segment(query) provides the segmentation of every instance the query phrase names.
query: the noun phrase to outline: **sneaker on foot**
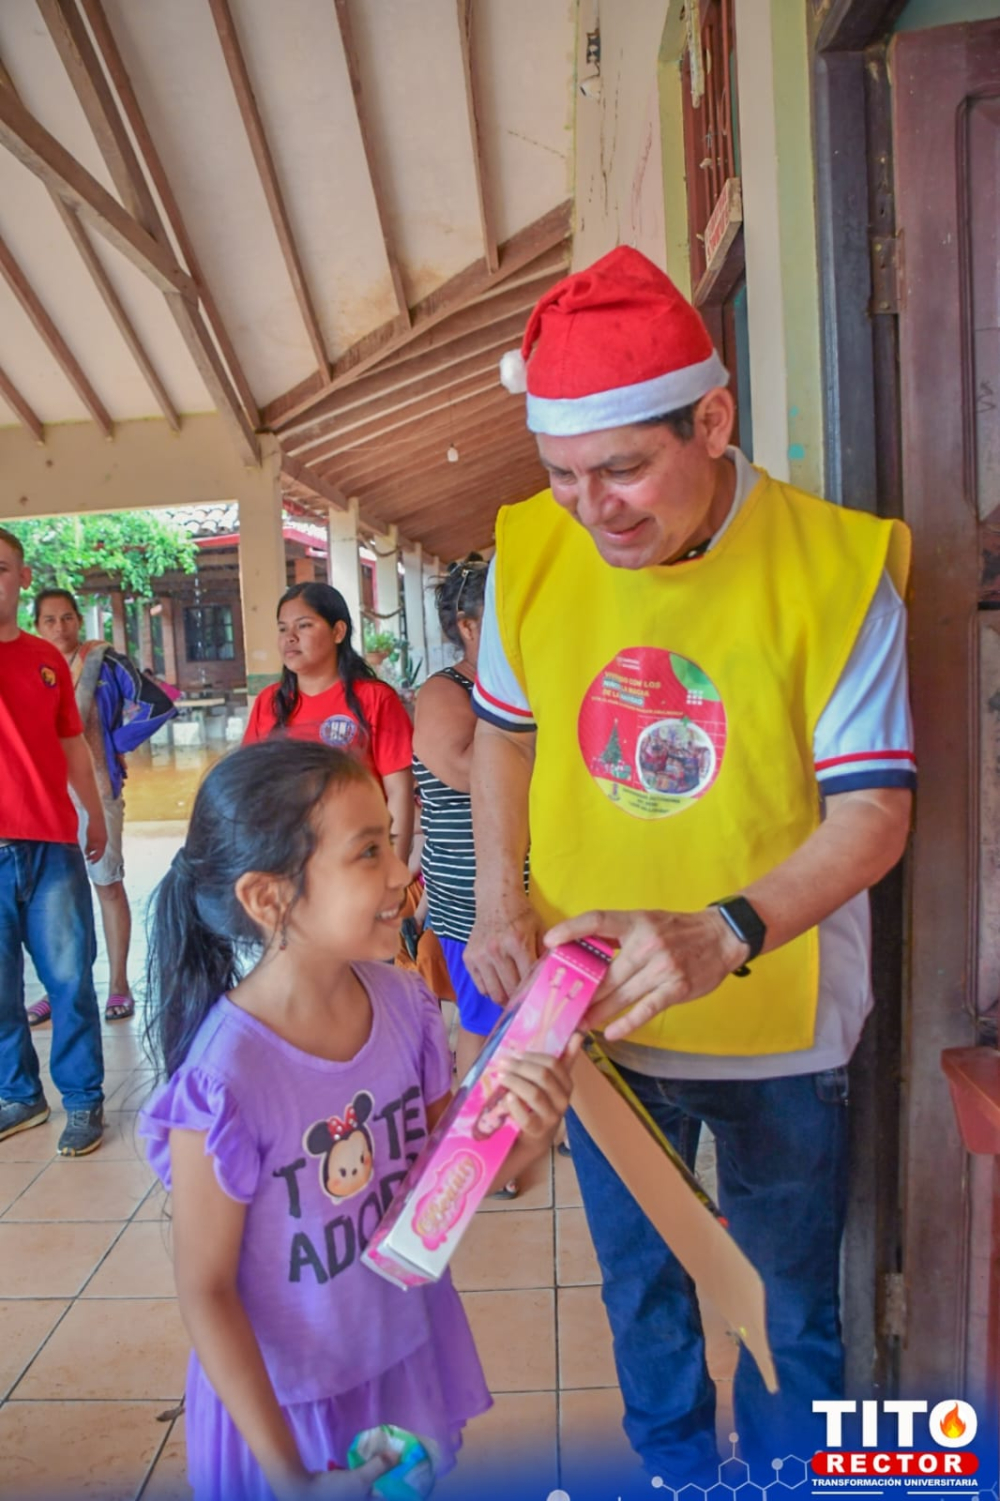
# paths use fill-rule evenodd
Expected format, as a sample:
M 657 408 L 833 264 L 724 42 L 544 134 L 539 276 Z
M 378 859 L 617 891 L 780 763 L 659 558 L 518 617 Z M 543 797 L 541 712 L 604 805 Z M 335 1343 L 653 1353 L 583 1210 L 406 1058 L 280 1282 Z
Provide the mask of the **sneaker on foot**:
M 66 1125 L 59 1140 L 57 1149 L 60 1155 L 72 1157 L 86 1155 L 94 1151 L 100 1146 L 104 1128 L 103 1105 L 99 1103 L 91 1107 L 68 1111 Z
M 42 1124 L 49 1119 L 50 1110 L 44 1095 L 39 1095 L 33 1102 L 23 1102 L 0 1099 L 0 1140 L 17 1133 Z

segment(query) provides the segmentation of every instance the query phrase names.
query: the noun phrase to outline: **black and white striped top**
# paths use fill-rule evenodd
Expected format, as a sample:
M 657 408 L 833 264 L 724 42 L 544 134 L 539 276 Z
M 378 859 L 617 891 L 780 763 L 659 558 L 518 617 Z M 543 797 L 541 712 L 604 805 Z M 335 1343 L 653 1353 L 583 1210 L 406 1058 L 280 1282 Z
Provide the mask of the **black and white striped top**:
M 421 824 L 425 839 L 421 859 L 421 867 L 428 899 L 429 926 L 439 935 L 464 943 L 468 940 L 475 918 L 474 882 L 476 869 L 472 826 L 471 800 L 469 794 L 457 791 L 439 779 L 414 754 L 412 768 L 421 801 Z M 448 678 L 459 685 L 471 696 L 473 683 L 452 666 L 435 675 Z

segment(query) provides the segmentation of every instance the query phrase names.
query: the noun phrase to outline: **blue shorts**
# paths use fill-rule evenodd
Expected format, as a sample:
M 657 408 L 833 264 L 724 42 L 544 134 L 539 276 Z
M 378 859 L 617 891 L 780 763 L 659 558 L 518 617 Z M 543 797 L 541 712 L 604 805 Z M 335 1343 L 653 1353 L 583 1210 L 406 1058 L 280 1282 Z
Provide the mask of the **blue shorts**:
M 465 943 L 437 934 L 443 952 L 455 994 L 462 1027 L 468 1032 L 484 1037 L 490 1033 L 503 1012 L 502 1008 L 478 990 L 464 962 Z

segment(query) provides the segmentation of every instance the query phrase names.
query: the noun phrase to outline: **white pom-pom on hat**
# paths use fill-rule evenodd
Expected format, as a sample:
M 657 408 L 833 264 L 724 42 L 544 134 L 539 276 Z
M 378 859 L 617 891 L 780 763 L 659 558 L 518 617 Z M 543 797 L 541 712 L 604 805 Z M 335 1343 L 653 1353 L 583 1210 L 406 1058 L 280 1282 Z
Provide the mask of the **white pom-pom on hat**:
M 519 348 L 504 353 L 501 358 L 499 368 L 501 384 L 512 394 L 524 394 L 527 390 L 527 365 Z

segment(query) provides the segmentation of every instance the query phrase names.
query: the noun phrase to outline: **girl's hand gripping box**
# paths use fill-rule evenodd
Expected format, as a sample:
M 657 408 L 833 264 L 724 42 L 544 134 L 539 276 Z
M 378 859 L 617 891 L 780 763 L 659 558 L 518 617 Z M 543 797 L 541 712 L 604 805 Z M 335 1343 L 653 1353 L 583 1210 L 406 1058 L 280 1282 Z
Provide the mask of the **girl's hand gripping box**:
M 516 991 L 508 1007 L 398 1191 L 362 1255 L 364 1263 L 403 1289 L 440 1279 L 471 1218 L 502 1167 L 520 1131 L 509 1115 L 499 1071 L 504 1059 L 512 1053 L 535 1052 L 560 1057 L 586 1013 L 610 962 L 611 950 L 595 940 L 561 945 L 540 959 Z

